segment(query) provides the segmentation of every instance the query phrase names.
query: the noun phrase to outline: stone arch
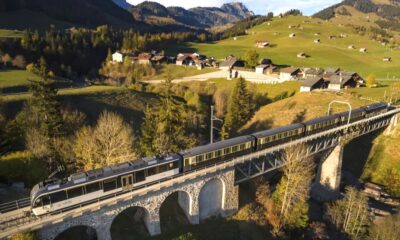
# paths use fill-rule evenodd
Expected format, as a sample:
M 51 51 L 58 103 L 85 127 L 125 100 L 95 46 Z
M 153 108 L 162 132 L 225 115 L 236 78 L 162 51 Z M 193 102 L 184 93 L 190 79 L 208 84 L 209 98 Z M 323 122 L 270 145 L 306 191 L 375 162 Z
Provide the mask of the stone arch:
M 225 183 L 222 179 L 218 178 L 214 178 L 206 182 L 202 187 L 199 194 L 199 217 L 200 221 L 204 220 L 213 216 L 217 216 L 223 213 L 223 211 L 225 208 Z
M 117 214 L 112 221 L 110 230 L 112 239 L 126 239 L 123 237 L 129 236 L 129 239 L 144 239 L 150 236 L 151 228 L 150 224 L 151 218 L 149 211 L 144 207 L 134 205 L 136 206 L 130 206 L 124 209 Z
M 94 240 L 98 239 L 97 232 L 95 231 L 97 230 L 92 227 L 84 225 L 77 225 L 66 229 L 56 236 L 54 240 L 68 240 L 72 239 L 77 240 Z
M 164 199 L 160 205 L 159 209 L 160 223 L 161 231 L 166 232 L 170 230 L 177 230 L 181 226 L 189 225 L 192 221 L 192 210 L 193 200 L 191 196 L 188 192 L 182 190 L 178 190 L 170 194 Z

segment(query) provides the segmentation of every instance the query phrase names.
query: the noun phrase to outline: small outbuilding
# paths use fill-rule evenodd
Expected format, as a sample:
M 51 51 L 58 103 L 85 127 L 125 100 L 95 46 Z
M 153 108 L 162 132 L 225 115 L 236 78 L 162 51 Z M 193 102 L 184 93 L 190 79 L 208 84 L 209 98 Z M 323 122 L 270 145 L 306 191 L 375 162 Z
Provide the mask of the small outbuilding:
M 360 48 L 359 52 L 363 53 L 367 53 L 367 48 Z
M 339 91 L 344 88 L 353 88 L 357 86 L 358 84 L 356 80 L 352 74 L 341 74 L 337 75 L 333 75 L 331 76 L 327 79 L 327 82 L 329 82 L 328 89 L 331 90 L 335 91 Z
M 383 60 L 385 62 L 391 62 L 392 60 L 392 58 L 390 57 L 384 57 Z
M 112 61 L 116 63 L 122 63 L 124 60 L 124 54 L 121 53 L 117 51 L 117 53 L 116 51 L 113 55 L 112 53 Z
M 348 49 L 353 50 L 355 49 L 355 46 L 354 45 L 350 45 L 349 44 Z
M 320 39 L 316 39 L 315 38 L 314 43 L 318 44 L 322 42 L 321 41 Z
M 297 57 L 300 58 L 307 58 L 308 56 L 305 52 L 301 52 L 297 54 Z
M 307 78 L 301 83 L 300 92 L 310 92 L 315 89 L 320 89 L 325 88 L 325 82 L 323 78 L 321 77 L 309 77 L 311 78 Z
M 259 48 L 265 48 L 269 46 L 271 44 L 267 41 L 256 41 L 255 46 Z
M 296 37 L 296 34 L 294 33 L 292 33 L 288 36 L 291 38 L 292 38 Z

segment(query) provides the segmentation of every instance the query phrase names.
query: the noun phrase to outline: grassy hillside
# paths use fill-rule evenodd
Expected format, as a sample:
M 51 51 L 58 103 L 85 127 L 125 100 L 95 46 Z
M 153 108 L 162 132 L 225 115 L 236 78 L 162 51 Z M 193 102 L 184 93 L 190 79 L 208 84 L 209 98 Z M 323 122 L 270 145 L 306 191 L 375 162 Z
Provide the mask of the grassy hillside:
M 329 103 L 333 100 L 349 101 L 354 109 L 355 108 L 372 103 L 365 100 L 361 100 L 352 96 L 349 94 L 344 94 L 340 96 L 332 93 L 315 92 L 311 94 L 305 93 L 300 93 L 294 96 L 265 106 L 260 109 L 246 125 L 242 129 L 243 133 L 263 130 L 275 127 L 284 126 L 292 123 L 299 122 L 326 115 Z M 341 105 L 334 105 L 334 111 L 337 112 L 346 110 L 347 108 Z
M 219 59 L 223 59 L 230 54 L 237 56 L 242 56 L 244 52 L 250 49 L 256 49 L 263 58 L 271 58 L 275 64 L 312 67 L 340 67 L 348 71 L 355 71 L 366 77 L 370 72 L 383 79 L 388 76 L 400 78 L 400 52 L 391 50 L 377 42 L 370 40 L 368 36 L 360 36 L 353 32 L 353 28 L 343 26 L 318 19 L 296 16 L 291 16 L 280 19 L 275 17 L 272 22 L 262 24 L 248 30 L 248 35 L 239 37 L 235 42 L 234 38 L 212 43 L 193 44 L 174 46 L 167 50 L 171 54 L 183 51 L 198 51 L 209 56 L 213 56 Z M 266 40 L 271 42 L 272 46 L 264 49 L 257 49 L 253 44 L 258 40 Z M 304 52 L 311 56 L 309 59 L 300 59 L 295 56 L 300 52 Z M 339 36 L 341 33 L 349 35 L 347 38 L 327 39 L 331 35 Z M 382 62 L 382 59 L 388 56 L 393 57 L 393 63 Z M 361 48 L 367 48 L 369 53 L 363 54 L 357 50 Z M 300 25 L 302 29 L 299 28 L 289 29 L 288 25 Z M 313 42 L 316 38 L 321 39 L 320 45 Z M 289 38 L 290 33 L 294 33 L 298 36 L 294 38 Z M 352 50 L 347 49 L 349 45 L 354 45 L 356 49 Z M 314 33 L 321 33 L 321 36 L 315 36 Z
M 38 80 L 41 78 L 36 75 L 32 73 L 25 70 L 0 70 L 0 88 L 11 87 L 17 86 L 28 85 L 29 83 L 28 79 L 31 80 Z
M 0 29 L 0 38 L 18 38 L 22 37 L 22 32 L 17 30 L 10 30 L 4 29 Z M 0 17 L 1 19 L 1 15 Z

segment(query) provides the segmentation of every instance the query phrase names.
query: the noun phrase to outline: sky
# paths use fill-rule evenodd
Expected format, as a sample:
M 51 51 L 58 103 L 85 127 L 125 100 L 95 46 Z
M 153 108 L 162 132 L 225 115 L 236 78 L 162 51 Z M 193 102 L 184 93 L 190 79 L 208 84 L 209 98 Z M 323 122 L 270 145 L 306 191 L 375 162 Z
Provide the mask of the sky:
M 277 14 L 284 12 L 291 9 L 299 9 L 306 15 L 312 15 L 312 14 L 341 1 L 342 0 L 241 0 L 249 9 L 257 14 L 264 15 L 268 12 L 273 12 Z M 219 7 L 224 3 L 235 1 L 239 1 L 237 0 L 174 0 L 151 0 L 157 2 L 158 2 L 165 6 L 180 6 L 185 8 L 189 8 L 201 6 L 203 7 L 207 6 L 208 7 L 212 6 Z M 126 0 L 130 3 L 134 5 L 143 2 L 143 0 Z

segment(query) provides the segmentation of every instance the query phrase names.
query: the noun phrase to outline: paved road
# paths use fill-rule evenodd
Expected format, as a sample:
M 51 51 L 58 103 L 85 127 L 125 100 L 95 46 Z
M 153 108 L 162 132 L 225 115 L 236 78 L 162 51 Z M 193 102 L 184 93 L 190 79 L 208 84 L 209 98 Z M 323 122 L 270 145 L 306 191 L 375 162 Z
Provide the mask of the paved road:
M 238 71 L 238 75 L 243 77 L 247 80 L 256 83 L 275 83 L 279 81 L 278 77 L 276 75 L 272 75 L 270 76 L 253 72 L 242 71 Z M 228 74 L 226 71 L 222 70 L 218 71 L 204 74 L 177 79 L 173 80 L 174 83 L 188 82 L 195 81 L 205 81 L 210 79 L 221 78 L 227 78 Z M 141 81 L 143 82 L 153 84 L 159 84 L 164 82 L 164 80 L 148 80 L 146 81 Z

